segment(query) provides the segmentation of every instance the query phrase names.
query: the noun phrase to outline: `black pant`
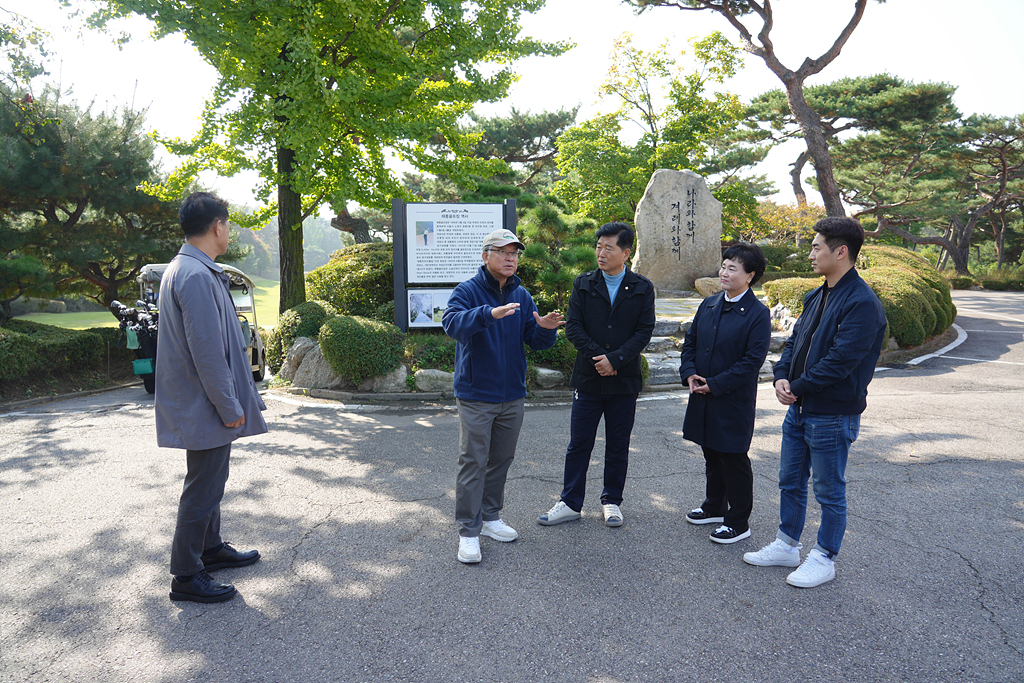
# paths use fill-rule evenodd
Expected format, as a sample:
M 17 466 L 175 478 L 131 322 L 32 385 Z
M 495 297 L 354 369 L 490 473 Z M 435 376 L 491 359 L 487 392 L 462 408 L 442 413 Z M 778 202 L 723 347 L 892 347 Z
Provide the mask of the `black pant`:
M 170 569 L 172 575 L 185 576 L 195 574 L 204 568 L 200 558 L 204 550 L 215 548 L 221 544 L 220 527 L 220 506 L 229 472 L 231 443 L 220 447 L 204 450 L 186 450 L 187 471 L 179 504 L 175 531 L 172 543 Z
M 748 521 L 752 508 L 752 492 L 753 480 L 751 464 L 747 453 L 732 453 L 719 451 L 706 447 L 702 447 L 706 463 L 706 498 L 700 507 L 708 514 L 724 517 L 724 524 L 741 533 L 748 530 Z
M 574 395 L 571 419 L 570 440 L 566 455 L 564 474 L 564 487 L 560 498 L 572 509 L 578 512 L 582 509 L 585 493 L 586 477 L 599 423 L 603 414 L 605 421 L 605 452 L 604 487 L 601 498 L 601 504 L 621 505 L 628 465 L 628 453 L 631 434 L 634 423 L 637 394 L 600 394 L 577 391 Z

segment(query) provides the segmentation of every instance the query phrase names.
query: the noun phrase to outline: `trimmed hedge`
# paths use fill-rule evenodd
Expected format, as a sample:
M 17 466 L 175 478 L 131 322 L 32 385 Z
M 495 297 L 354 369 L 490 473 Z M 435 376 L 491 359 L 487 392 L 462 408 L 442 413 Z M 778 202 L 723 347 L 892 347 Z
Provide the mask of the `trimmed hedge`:
M 106 345 L 103 337 L 94 330 L 83 331 L 66 329 L 34 322 L 11 319 L 0 332 L 0 380 L 16 380 L 35 374 L 74 373 L 99 367 L 105 356 Z
M 326 321 L 318 334 L 322 354 L 335 372 L 353 384 L 359 384 L 365 379 L 384 375 L 401 365 L 405 348 L 405 335 L 394 325 L 361 317 L 337 316 Z
M 287 310 L 281 315 L 278 326 L 273 330 L 265 344 L 268 364 L 274 374 L 278 372 L 283 364 L 287 351 L 298 337 L 316 338 L 324 322 L 337 314 L 335 307 L 326 301 L 306 301 Z
M 952 301 L 948 283 L 925 259 L 912 252 L 898 247 L 869 245 L 862 248 L 858 261 L 858 271 L 879 298 L 885 311 L 890 333 L 901 347 L 916 346 L 947 329 L 956 317 L 956 309 Z M 765 283 L 764 288 L 771 306 L 783 303 L 795 315 L 802 313 L 804 296 L 822 284 L 821 277 L 783 279 Z
M 393 301 L 394 297 L 393 253 L 392 243 L 380 243 L 356 244 L 334 252 L 328 263 L 306 274 L 306 296 L 331 303 L 340 315 L 373 318 L 389 323 L 394 321 Z M 390 302 L 392 306 L 389 313 L 386 305 Z M 390 315 L 386 320 L 379 316 Z

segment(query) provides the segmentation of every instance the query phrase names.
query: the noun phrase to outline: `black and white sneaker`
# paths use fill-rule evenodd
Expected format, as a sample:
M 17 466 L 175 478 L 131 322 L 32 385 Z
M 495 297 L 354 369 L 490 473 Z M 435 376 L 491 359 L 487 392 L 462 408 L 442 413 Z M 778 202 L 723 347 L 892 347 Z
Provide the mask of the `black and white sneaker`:
M 686 517 L 687 521 L 693 524 L 700 525 L 716 523 L 721 525 L 724 521 L 724 517 L 720 516 L 714 516 L 706 512 L 701 508 L 697 508 L 687 513 Z
M 711 541 L 721 544 L 731 544 L 750 537 L 751 533 L 749 529 L 743 532 L 739 532 L 728 526 L 722 525 L 717 528 L 710 536 Z

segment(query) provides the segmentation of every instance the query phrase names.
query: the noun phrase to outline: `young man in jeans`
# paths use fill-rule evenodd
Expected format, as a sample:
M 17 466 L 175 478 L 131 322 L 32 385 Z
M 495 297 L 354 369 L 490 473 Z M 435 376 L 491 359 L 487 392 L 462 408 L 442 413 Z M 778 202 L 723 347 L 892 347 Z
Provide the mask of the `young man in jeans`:
M 781 522 L 776 540 L 758 551 L 744 554 L 744 561 L 751 565 L 799 567 L 786 578 L 788 584 L 809 589 L 835 579 L 835 560 L 845 532 L 847 513 L 845 472 L 850 444 L 857 439 L 861 413 L 865 410 L 867 390 L 884 340 L 886 319 L 879 299 L 858 274 L 854 264 L 864 240 L 863 229 L 855 219 L 830 216 L 818 222 L 809 258 L 815 273 L 825 276 L 825 284 L 807 295 L 801 315 L 774 371 L 776 396 L 781 404 L 789 406 L 783 425 L 779 481 Z M 821 520 L 815 545 L 801 565 L 799 540 L 805 523 L 808 479 L 813 474 L 814 495 L 821 508 Z

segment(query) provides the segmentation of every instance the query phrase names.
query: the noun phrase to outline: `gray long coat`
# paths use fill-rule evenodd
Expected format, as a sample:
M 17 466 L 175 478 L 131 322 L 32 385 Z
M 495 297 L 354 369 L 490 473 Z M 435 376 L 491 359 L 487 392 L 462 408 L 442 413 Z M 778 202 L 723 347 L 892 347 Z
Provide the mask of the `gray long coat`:
M 684 423 L 684 438 L 715 450 L 732 453 L 746 453 L 749 449 L 753 433 L 759 372 L 767 355 L 771 333 L 770 313 L 749 288 L 728 314 L 723 315 L 724 292 L 720 292 L 703 301 L 685 337 L 681 355 L 680 377 L 685 387 L 687 377 L 694 373 L 706 378 L 711 394 L 693 394 L 689 396 Z
M 268 432 L 261 413 L 266 407 L 255 386 L 248 354 L 230 293 L 228 275 L 202 251 L 186 243 L 163 274 L 160 285 L 158 346 L 155 383 L 155 412 L 158 446 L 202 451 L 222 446 L 238 438 Z M 224 425 L 235 421 L 245 413 L 245 425 L 235 429 L 227 429 Z

